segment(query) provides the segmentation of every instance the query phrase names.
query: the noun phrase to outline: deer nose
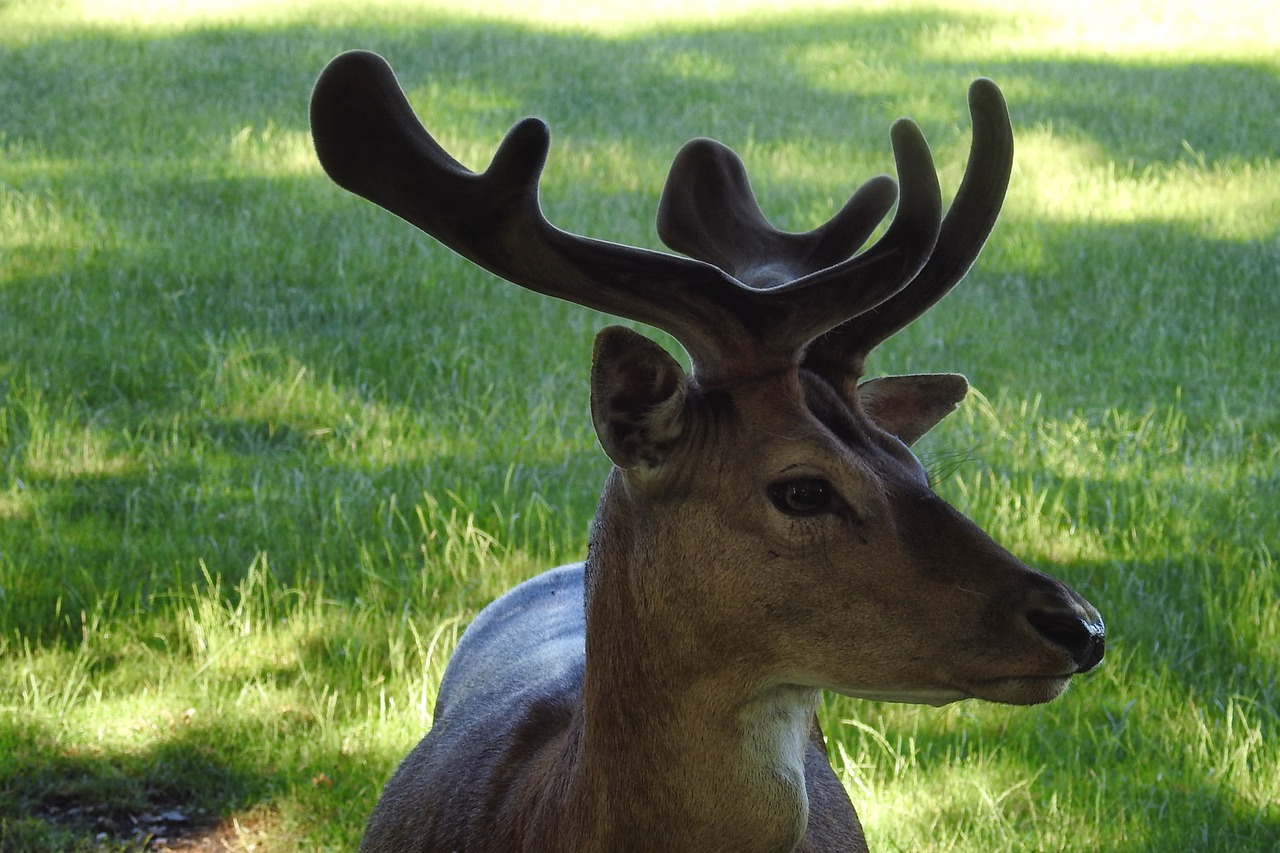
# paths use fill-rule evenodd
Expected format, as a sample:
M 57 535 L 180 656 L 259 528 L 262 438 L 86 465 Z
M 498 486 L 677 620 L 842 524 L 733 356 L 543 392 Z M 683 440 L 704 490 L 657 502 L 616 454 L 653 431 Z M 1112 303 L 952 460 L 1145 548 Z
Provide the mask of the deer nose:
M 1045 638 L 1067 650 L 1077 667 L 1077 673 L 1089 672 L 1103 660 L 1105 646 L 1105 627 L 1100 617 L 1089 620 L 1073 613 L 1033 610 L 1027 614 L 1028 621 Z

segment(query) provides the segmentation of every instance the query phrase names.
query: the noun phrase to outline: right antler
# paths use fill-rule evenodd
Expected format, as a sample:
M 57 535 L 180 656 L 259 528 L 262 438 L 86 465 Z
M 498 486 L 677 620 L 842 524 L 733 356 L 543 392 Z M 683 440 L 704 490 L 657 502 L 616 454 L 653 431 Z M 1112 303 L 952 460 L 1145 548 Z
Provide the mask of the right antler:
M 659 234 L 669 247 L 713 264 L 741 278 L 752 269 L 776 270 L 783 278 L 801 279 L 837 262 L 858 249 L 892 204 L 892 181 L 868 181 L 833 220 L 820 228 L 804 234 L 785 233 L 772 227 L 760 212 L 740 161 L 729 149 L 704 139 L 688 144 L 673 165 L 659 210 Z M 839 386 L 857 378 L 870 351 L 927 310 L 963 277 L 976 259 L 997 218 L 1010 177 L 1013 153 L 1012 131 L 1003 97 L 994 82 L 980 78 L 971 85 L 969 96 L 974 125 L 970 156 L 963 181 L 924 267 L 887 298 L 850 318 L 810 346 L 803 364 Z
M 869 352 L 925 312 L 966 275 L 978 256 L 996 222 L 1010 179 L 1013 160 L 1013 135 L 1007 108 L 999 88 L 989 79 L 978 79 L 970 86 L 969 101 L 974 127 L 968 164 L 961 185 L 943 221 L 937 244 L 924 267 L 908 285 L 874 308 L 855 317 L 815 342 L 806 355 L 804 365 L 834 382 L 856 382 Z
M 704 385 L 734 376 L 798 364 L 806 345 L 816 337 L 885 301 L 918 275 L 933 250 L 942 220 L 940 193 L 928 148 L 915 124 L 902 120 L 893 127 L 892 141 L 902 188 L 897 213 L 882 239 L 861 254 L 853 254 L 891 204 L 892 182 L 882 178 L 868 182 L 830 223 L 803 235 L 786 235 L 769 228 L 752 197 L 740 162 L 729 150 L 703 139 L 689 144 L 681 154 L 664 194 L 663 237 L 711 263 L 591 239 L 559 230 L 542 216 L 537 187 L 549 148 L 549 131 L 541 121 L 529 118 L 513 126 L 484 173 L 472 173 L 447 154 L 417 120 L 387 63 L 376 54 L 354 51 L 333 59 L 317 82 L 311 105 L 312 130 L 321 163 L 335 182 L 393 212 L 491 272 L 526 288 L 665 329 L 685 346 Z M 680 202 L 701 185 L 720 195 L 717 201 Z M 746 235 L 766 235 L 758 248 L 743 246 L 734 224 Z M 700 180 L 707 167 L 723 171 L 722 179 Z M 687 176 L 692 184 L 673 189 Z

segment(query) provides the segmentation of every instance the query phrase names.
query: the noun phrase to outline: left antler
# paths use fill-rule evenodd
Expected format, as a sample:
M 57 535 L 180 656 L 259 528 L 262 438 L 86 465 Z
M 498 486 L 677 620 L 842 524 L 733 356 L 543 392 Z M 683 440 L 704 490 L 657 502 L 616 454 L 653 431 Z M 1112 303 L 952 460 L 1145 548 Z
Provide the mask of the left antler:
M 852 254 L 889 207 L 890 184 L 885 178 L 868 182 L 830 223 L 805 235 L 783 235 L 768 226 L 752 198 L 738 159 L 712 142 L 692 142 L 673 171 L 664 202 L 664 234 L 669 241 L 705 258 L 693 260 L 587 238 L 560 230 L 544 218 L 538 200 L 538 184 L 550 143 L 545 124 L 529 118 L 513 126 L 484 173 L 472 173 L 456 161 L 420 126 L 387 63 L 372 53 L 351 52 L 334 59 L 318 79 L 312 102 L 312 130 L 321 164 L 337 183 L 398 215 L 500 277 L 536 291 L 657 326 L 673 334 L 687 349 L 704 385 L 734 375 L 797 364 L 809 341 L 889 298 L 917 275 L 933 251 L 942 219 L 940 193 L 928 148 L 915 125 L 904 120 L 895 125 L 892 138 L 902 189 L 896 215 L 882 239 L 861 254 Z M 740 224 L 746 234 L 768 235 L 756 250 L 716 220 Z M 700 185 L 713 195 L 722 186 L 719 202 L 683 198 Z M 728 181 L 706 178 L 706 166 L 727 168 Z

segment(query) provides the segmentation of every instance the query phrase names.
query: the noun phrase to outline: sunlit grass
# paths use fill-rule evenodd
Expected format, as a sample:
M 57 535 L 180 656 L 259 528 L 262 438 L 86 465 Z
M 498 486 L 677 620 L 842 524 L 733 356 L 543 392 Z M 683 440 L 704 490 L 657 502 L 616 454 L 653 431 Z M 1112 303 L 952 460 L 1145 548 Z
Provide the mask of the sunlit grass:
M 981 15 L 1002 21 L 997 33 L 1001 50 L 1043 57 L 1048 54 L 1127 56 L 1137 59 L 1257 56 L 1274 48 L 1273 7 L 1265 0 L 1243 0 L 1218 6 L 1143 0 L 1120 3 L 1095 1 L 1072 4 L 1028 3 L 1011 0 L 919 0 L 904 3 L 887 0 L 866 0 L 855 8 L 871 12 L 919 9 Z M 610 33 L 628 33 L 680 23 L 715 24 L 728 19 L 755 19 L 777 16 L 796 18 L 846 10 L 850 5 L 840 0 L 808 0 L 798 3 L 781 3 L 776 0 L 722 0 L 693 4 L 665 0 L 644 4 L 583 3 L 578 0 L 498 0 L 481 6 L 452 0 L 425 7 L 428 14 L 482 17 L 527 23 L 542 28 L 581 28 Z M 272 24 L 317 17 L 338 22 L 412 17 L 416 8 L 397 0 L 375 0 L 361 4 L 358 17 L 347 3 L 336 0 L 296 0 L 267 4 L 254 0 L 113 0 L 87 2 L 61 2 L 70 19 L 115 28 L 133 26 L 166 29 L 224 23 Z M 934 29 L 934 42 L 949 59 L 967 49 L 991 49 L 991 41 L 966 28 L 942 25 Z M 10 13 L 20 19 L 33 15 L 31 9 L 17 9 Z
M 1054 704 L 1026 710 L 967 703 L 936 710 L 832 698 L 823 712 L 833 757 L 878 850 L 1265 850 L 1280 845 L 1280 573 L 1276 560 L 1280 414 L 1274 318 L 1280 316 L 1280 186 L 1275 145 L 1278 6 L 1256 0 L 1213 7 L 1191 2 L 1024 3 L 1004 0 L 661 4 L 553 2 L 67 2 L 0 6 L 0 796 L 0 850 L 125 850 L 128 843 L 52 817 L 86 805 L 120 813 L 202 808 L 261 850 L 352 849 L 383 780 L 428 724 L 442 669 L 462 628 L 491 597 L 542 567 L 580 558 L 604 466 L 587 419 L 586 372 L 592 335 L 607 319 L 503 286 L 328 183 L 313 160 L 306 124 L 307 91 L 325 61 L 344 47 L 370 47 L 388 55 L 429 128 L 468 166 L 483 168 L 506 127 L 526 113 L 547 117 L 555 135 L 542 201 L 558 224 L 604 238 L 655 245 L 652 217 L 670 156 L 691 135 L 716 135 L 742 153 L 768 214 L 786 228 L 813 228 L 867 176 L 891 169 L 888 123 L 906 113 L 922 122 L 950 195 L 969 147 L 963 87 L 981 73 L 1000 82 L 1013 109 L 1018 159 L 1005 215 L 968 283 L 874 357 L 872 372 L 962 370 L 976 388 L 968 403 L 920 447 L 940 491 L 1021 556 L 1074 584 L 1102 608 L 1110 629 L 1108 663 Z
M 1049 129 L 1035 129 L 1018 136 L 1018 150 L 1023 163 L 1016 176 L 1022 192 L 1017 199 L 1017 213 L 1052 221 L 1127 224 L 1136 223 L 1160 223 L 1172 225 L 1199 237 L 1242 241 L 1266 240 L 1277 236 L 1277 179 L 1274 162 L 1218 164 L 1210 168 L 1187 141 L 1180 160 L 1140 167 L 1108 161 L 1104 150 L 1088 140 L 1065 138 Z

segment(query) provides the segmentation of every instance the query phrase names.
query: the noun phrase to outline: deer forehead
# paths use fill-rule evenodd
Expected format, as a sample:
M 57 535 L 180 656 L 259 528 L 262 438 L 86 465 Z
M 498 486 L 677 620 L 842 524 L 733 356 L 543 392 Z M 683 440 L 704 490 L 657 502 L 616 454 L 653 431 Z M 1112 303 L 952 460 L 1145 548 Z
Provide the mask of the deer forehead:
M 710 468 L 713 487 L 744 478 L 752 483 L 771 483 L 786 479 L 825 478 L 839 488 L 873 488 L 878 490 L 895 481 L 918 485 L 926 479 L 919 461 L 903 443 L 877 426 L 862 410 L 836 393 L 825 381 L 803 371 L 797 374 L 744 381 L 706 391 L 693 390 L 687 403 L 688 424 L 683 459 L 671 467 L 698 470 L 703 479 Z

